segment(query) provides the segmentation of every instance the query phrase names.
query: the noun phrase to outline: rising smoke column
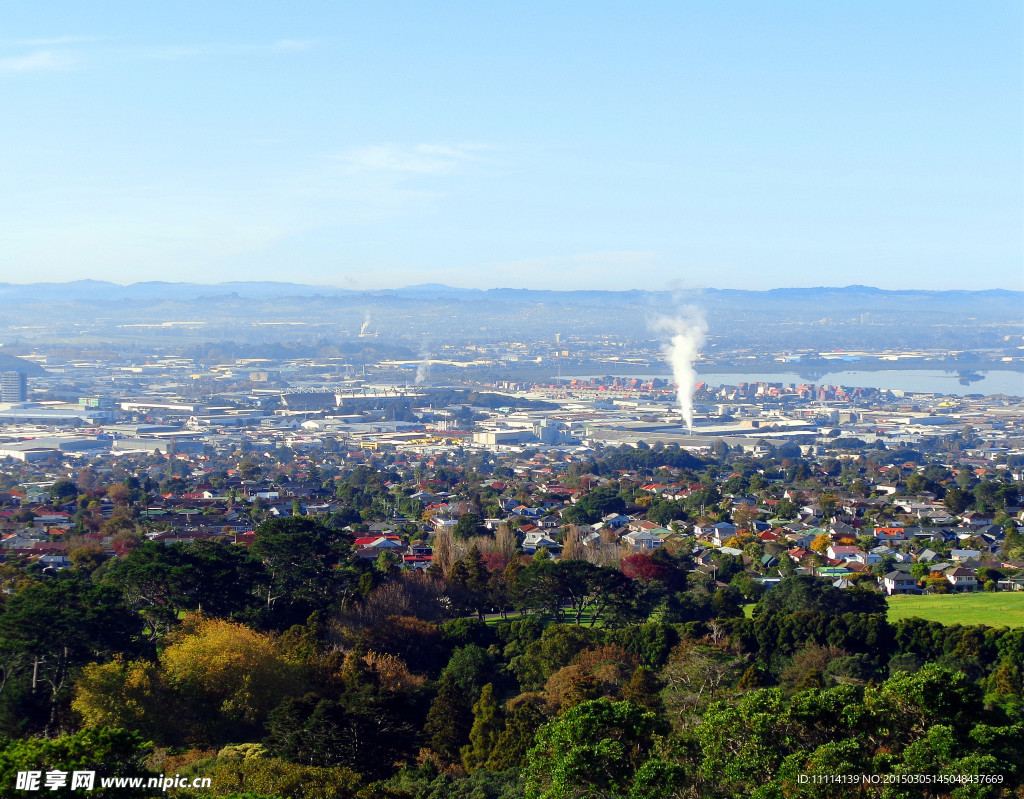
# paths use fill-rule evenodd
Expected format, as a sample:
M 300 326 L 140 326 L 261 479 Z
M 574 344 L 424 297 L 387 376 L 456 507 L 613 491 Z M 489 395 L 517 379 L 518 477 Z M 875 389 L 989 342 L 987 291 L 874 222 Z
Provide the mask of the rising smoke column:
M 417 366 L 415 377 L 415 384 L 419 385 L 425 382 L 429 374 L 431 362 L 429 350 L 424 349 L 421 353 L 422 359 Z
M 419 350 L 420 360 L 417 366 L 415 374 L 415 385 L 421 385 L 429 378 L 432 362 L 431 357 L 432 341 L 428 333 L 423 333 L 424 338 L 421 341 Z
M 367 333 L 371 320 L 369 313 L 365 313 L 364 320 L 361 325 L 358 337 L 364 337 L 369 334 Z
M 662 343 L 662 350 L 672 370 L 677 389 L 677 400 L 689 431 L 693 431 L 693 396 L 696 383 L 697 373 L 693 365 L 705 340 L 707 326 L 701 314 L 694 309 L 687 309 L 682 313 L 674 317 L 661 317 L 652 324 L 655 330 L 668 335 L 670 338 Z

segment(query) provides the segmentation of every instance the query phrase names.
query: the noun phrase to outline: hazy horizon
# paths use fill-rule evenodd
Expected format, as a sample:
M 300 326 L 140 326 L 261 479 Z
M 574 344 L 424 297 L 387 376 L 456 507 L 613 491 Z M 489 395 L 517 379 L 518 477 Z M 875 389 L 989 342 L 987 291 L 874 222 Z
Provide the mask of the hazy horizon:
M 203 286 L 208 287 L 250 285 L 276 285 L 358 292 L 399 291 L 417 289 L 447 289 L 457 291 L 551 291 L 557 292 L 592 291 L 610 292 L 637 291 L 657 293 L 677 292 L 683 295 L 723 291 L 774 292 L 796 291 L 849 291 L 862 290 L 891 293 L 912 292 L 999 292 L 1024 293 L 1024 287 L 989 286 L 949 289 L 930 289 L 926 287 L 885 288 L 878 286 L 862 284 L 853 284 L 778 285 L 747 289 L 708 285 L 702 286 L 653 288 L 649 287 L 636 287 L 616 289 L 589 289 L 585 287 L 562 289 L 537 286 L 505 285 L 481 286 L 462 286 L 430 281 L 394 286 L 371 286 L 360 288 L 328 283 L 309 283 L 268 279 L 203 281 L 199 279 L 191 280 L 143 280 L 128 282 L 85 277 L 59 281 L 28 281 L 6 280 L 0 281 L 0 285 L 20 286 L 71 285 L 78 283 L 93 283 L 113 285 L 123 288 L 146 285 L 189 286 Z

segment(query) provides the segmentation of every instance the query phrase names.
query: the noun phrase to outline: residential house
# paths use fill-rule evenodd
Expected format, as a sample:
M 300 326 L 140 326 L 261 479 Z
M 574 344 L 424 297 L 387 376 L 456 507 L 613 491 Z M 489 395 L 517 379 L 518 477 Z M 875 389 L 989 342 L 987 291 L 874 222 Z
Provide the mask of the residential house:
M 414 546 L 412 553 L 403 555 L 403 567 L 408 570 L 413 571 L 419 570 L 420 571 L 426 570 L 432 564 L 432 552 L 427 548 L 427 554 L 417 553 Z
M 717 546 L 721 546 L 730 539 L 736 536 L 738 528 L 734 524 L 727 522 L 720 522 L 712 526 L 711 541 Z
M 828 547 L 825 554 L 829 559 L 841 561 L 854 560 L 865 554 L 859 547 L 848 545 L 837 545 L 833 544 Z
M 874 552 L 866 552 L 860 551 L 853 555 L 852 560 L 869 567 L 882 561 L 882 556 Z
M 535 554 L 538 549 L 546 548 L 551 555 L 556 557 L 561 554 L 562 547 L 542 530 L 536 530 L 526 534 L 521 547 L 524 552 L 531 555 Z
M 955 567 L 945 571 L 945 577 L 951 583 L 953 592 L 969 592 L 978 590 L 978 584 L 976 574 L 974 570 L 962 567 Z
M 357 548 L 355 554 L 358 558 L 370 560 L 376 559 L 382 552 L 389 551 L 398 554 L 403 553 L 406 547 L 398 536 L 366 536 L 357 538 L 353 541 Z
M 905 542 L 911 538 L 906 529 L 902 527 L 877 527 L 873 529 L 873 534 L 878 544 L 890 545 Z
M 858 529 L 844 522 L 833 522 L 828 529 L 830 534 L 837 538 L 847 537 L 855 539 L 859 534 Z
M 37 562 L 46 570 L 57 571 L 69 568 L 72 566 L 69 556 L 62 554 L 48 554 L 40 556 Z
M 882 579 L 882 585 L 883 589 L 887 595 L 902 594 L 914 594 L 921 593 L 921 589 L 916 578 L 909 574 L 904 572 L 894 570 L 885 574 Z
M 601 523 L 612 528 L 618 528 L 626 525 L 630 523 L 630 518 L 626 515 L 615 513 L 609 513 L 602 518 Z
M 795 547 L 788 550 L 787 554 L 794 563 L 800 563 L 810 555 L 813 553 L 809 550 L 802 547 Z
M 663 545 L 663 539 L 654 530 L 646 529 L 629 532 L 621 537 L 621 542 L 636 551 L 651 551 Z M 670 531 L 660 528 L 655 528 L 663 534 L 670 534 Z

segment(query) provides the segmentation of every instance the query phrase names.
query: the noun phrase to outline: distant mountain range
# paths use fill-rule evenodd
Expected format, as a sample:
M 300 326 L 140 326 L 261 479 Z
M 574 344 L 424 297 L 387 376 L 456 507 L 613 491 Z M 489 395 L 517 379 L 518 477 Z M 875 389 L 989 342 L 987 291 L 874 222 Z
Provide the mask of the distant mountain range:
M 11 300 L 23 299 L 77 301 L 120 299 L 124 298 L 180 300 L 189 298 L 231 296 L 256 299 L 279 297 L 337 296 L 342 297 L 400 297 L 491 298 L 522 301 L 581 300 L 607 299 L 616 302 L 644 297 L 669 298 L 677 296 L 688 298 L 754 298 L 768 300 L 816 300 L 822 298 L 905 298 L 944 300 L 961 300 L 965 298 L 1005 299 L 1022 303 L 1021 312 L 1024 317 L 1024 292 L 1001 289 L 975 290 L 887 290 L 859 285 L 840 287 L 779 288 L 764 291 L 707 288 L 675 292 L 638 289 L 623 291 L 574 290 L 570 291 L 519 288 L 476 289 L 455 287 L 434 283 L 418 284 L 396 289 L 356 290 L 338 287 L 269 281 L 236 281 L 211 284 L 146 281 L 124 285 L 110 282 L 87 279 L 60 283 L 0 283 L 0 298 Z
M 1019 357 L 1024 331 L 1024 292 L 996 289 L 979 291 L 885 290 L 866 286 L 781 288 L 765 291 L 714 289 L 682 291 L 561 291 L 513 288 L 467 289 L 431 283 L 370 291 L 284 282 L 242 281 L 208 284 L 149 281 L 125 285 L 83 279 L 66 283 L 0 284 L 0 341 L 140 349 L 226 342 L 302 343 L 385 340 L 421 351 L 460 341 L 502 342 L 604 337 L 620 340 L 651 340 L 659 337 L 652 323 L 663 316 L 702 315 L 709 329 L 708 347 L 767 352 L 796 349 L 916 348 L 989 351 L 1003 357 Z

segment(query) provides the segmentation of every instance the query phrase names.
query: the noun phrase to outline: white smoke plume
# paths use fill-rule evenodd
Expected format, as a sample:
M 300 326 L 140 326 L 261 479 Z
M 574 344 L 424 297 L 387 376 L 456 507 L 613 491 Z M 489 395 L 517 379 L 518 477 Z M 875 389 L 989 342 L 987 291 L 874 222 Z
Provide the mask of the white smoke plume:
M 366 314 L 363 322 L 360 328 L 359 337 L 365 337 L 371 321 L 369 314 Z
M 694 365 L 705 339 L 707 324 L 698 309 L 688 308 L 675 317 L 662 317 L 655 320 L 652 325 L 655 330 L 668 336 L 668 340 L 662 342 L 662 350 L 672 370 L 677 389 L 677 401 L 688 428 L 692 434 L 693 426 L 693 398 L 697 375 Z
M 415 377 L 415 384 L 418 385 L 422 384 L 428 378 L 431 364 L 430 353 L 425 347 L 421 352 L 422 359 L 417 366 Z

